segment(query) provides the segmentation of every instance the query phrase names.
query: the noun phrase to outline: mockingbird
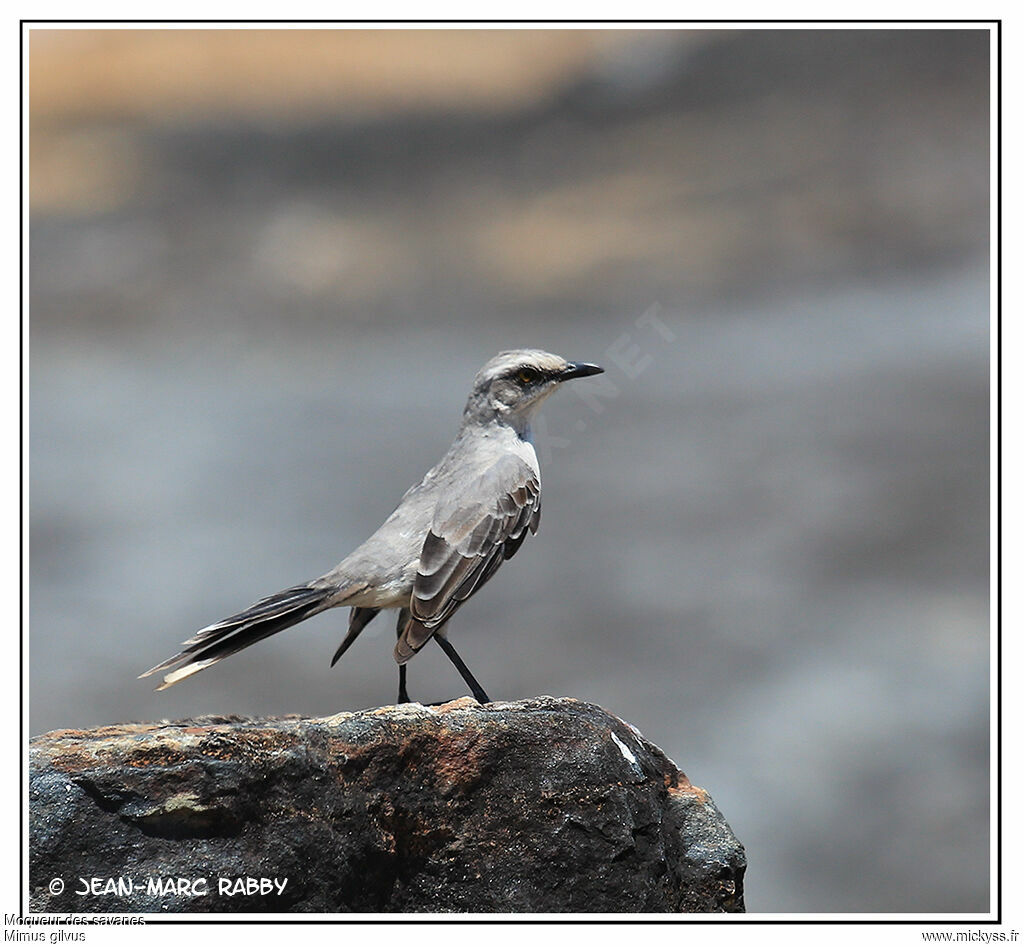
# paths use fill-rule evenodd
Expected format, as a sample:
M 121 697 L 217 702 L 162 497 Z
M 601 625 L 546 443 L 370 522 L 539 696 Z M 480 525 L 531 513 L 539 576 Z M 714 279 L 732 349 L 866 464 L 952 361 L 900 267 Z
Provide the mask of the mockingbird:
M 459 671 L 479 702 L 490 700 L 446 637 L 446 624 L 461 605 L 491 578 L 502 562 L 516 554 L 528 531 L 536 533 L 541 513 L 539 464 L 531 440 L 530 421 L 540 404 L 565 380 L 602 373 L 603 369 L 593 364 L 572 362 L 539 350 L 506 351 L 487 362 L 475 377 L 456 439 L 439 463 L 403 496 L 397 508 L 368 540 L 325 575 L 257 601 L 244 611 L 205 627 L 184 643 L 181 652 L 145 672 L 141 677 L 168 670 L 157 690 L 162 690 L 267 637 L 332 607 L 351 606 L 348 632 L 332 658 L 332 667 L 381 609 L 399 609 L 394 657 L 399 666 L 399 703 L 407 702 L 406 663 L 433 637 Z

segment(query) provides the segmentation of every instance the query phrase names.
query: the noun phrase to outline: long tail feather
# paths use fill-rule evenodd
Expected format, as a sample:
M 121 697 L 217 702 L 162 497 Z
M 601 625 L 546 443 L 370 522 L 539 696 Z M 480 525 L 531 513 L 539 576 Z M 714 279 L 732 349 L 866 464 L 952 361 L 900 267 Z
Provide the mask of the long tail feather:
M 304 620 L 322 609 L 326 600 L 337 593 L 337 588 L 318 588 L 305 585 L 291 588 L 262 599 L 240 613 L 203 628 L 184 643 L 180 652 L 143 673 L 140 678 L 173 668 L 156 690 L 162 690 L 259 641 Z

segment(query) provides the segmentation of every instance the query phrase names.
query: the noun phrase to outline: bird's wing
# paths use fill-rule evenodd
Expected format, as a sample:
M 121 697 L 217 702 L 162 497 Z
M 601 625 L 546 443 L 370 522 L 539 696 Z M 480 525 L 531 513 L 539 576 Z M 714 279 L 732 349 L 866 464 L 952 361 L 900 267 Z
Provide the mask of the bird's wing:
M 527 530 L 536 533 L 540 517 L 540 483 L 537 471 L 518 455 L 508 454 L 503 456 L 457 495 L 439 503 L 422 549 L 411 600 L 411 619 L 394 649 L 396 660 L 401 664 L 409 660 L 473 593 L 491 577 L 503 561 L 512 557 L 525 539 Z

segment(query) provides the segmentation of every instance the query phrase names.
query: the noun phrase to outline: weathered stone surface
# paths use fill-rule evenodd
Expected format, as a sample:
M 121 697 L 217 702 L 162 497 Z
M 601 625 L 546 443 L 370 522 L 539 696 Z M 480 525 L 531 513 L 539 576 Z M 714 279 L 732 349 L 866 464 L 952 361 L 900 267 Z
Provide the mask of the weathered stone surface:
M 705 791 L 693 786 L 666 756 L 626 723 L 595 706 L 569 699 L 541 698 L 482 706 L 467 697 L 433 709 L 412 704 L 316 719 L 201 718 L 177 723 L 129 724 L 84 731 L 54 731 L 32 740 L 30 754 L 31 909 L 40 912 L 704 912 L 743 911 L 744 850 Z M 288 880 L 284 888 L 260 889 L 247 878 Z

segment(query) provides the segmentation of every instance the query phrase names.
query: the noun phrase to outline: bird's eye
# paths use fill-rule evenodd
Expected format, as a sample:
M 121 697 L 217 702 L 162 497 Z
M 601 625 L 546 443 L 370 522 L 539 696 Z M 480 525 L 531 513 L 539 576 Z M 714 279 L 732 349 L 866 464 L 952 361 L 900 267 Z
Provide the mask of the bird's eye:
M 517 376 L 519 381 L 523 384 L 531 384 L 537 381 L 540 376 L 536 370 L 528 368 L 519 369 Z

